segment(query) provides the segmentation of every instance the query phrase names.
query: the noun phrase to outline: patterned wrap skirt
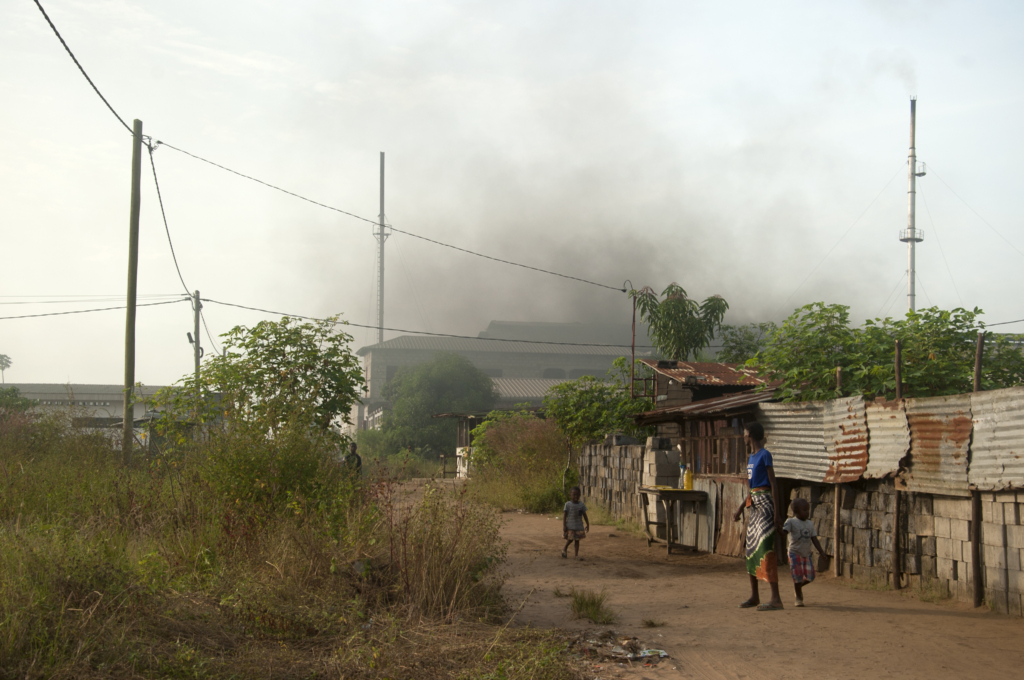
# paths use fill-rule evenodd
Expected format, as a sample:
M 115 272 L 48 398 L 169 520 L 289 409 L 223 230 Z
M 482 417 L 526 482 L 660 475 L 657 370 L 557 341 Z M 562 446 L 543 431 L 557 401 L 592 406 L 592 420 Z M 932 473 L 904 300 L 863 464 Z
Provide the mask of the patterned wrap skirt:
M 751 511 L 746 534 L 746 564 L 748 573 L 758 579 L 771 583 L 778 583 L 777 558 L 775 550 L 776 536 L 774 503 L 770 490 L 751 490 Z

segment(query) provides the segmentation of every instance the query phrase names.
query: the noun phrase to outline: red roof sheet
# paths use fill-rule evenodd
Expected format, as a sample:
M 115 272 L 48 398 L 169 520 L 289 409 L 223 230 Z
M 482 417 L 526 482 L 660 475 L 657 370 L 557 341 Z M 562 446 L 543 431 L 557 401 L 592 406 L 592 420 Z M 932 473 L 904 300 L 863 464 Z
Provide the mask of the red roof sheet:
M 739 386 L 748 386 L 752 387 L 769 383 L 766 379 L 758 377 L 756 371 L 737 364 L 733 364 L 706 362 L 677 362 L 640 359 L 640 361 L 657 372 L 683 384 L 688 384 L 687 378 L 694 379 L 698 385 Z

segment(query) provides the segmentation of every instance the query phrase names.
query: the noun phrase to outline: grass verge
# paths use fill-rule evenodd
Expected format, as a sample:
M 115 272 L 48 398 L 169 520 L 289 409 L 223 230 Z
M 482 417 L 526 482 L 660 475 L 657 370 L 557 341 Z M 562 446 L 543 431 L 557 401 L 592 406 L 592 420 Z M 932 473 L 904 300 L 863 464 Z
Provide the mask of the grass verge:
M 578 590 L 574 588 L 570 591 L 570 608 L 576 618 L 587 619 L 596 624 L 605 625 L 615 623 L 615 614 L 606 605 L 607 594 L 603 590 L 599 593 L 591 590 Z

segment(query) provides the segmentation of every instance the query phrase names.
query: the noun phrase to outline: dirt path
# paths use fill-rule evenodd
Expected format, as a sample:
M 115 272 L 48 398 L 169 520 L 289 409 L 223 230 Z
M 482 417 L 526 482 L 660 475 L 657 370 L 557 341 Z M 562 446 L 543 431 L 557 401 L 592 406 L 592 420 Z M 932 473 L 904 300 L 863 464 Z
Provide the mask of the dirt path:
M 599 631 L 611 628 L 621 635 L 636 636 L 650 647 L 663 648 L 672 656 L 654 667 L 625 668 L 605 662 L 594 668 L 595 677 L 670 678 L 928 678 L 1024 678 L 1024 621 L 946 601 L 935 604 L 919 601 L 914 595 L 856 588 L 826 576 L 805 588 L 805 609 L 794 609 L 792 583 L 785 566 L 780 574 L 785 611 L 769 612 L 737 609 L 737 604 L 748 596 L 749 588 L 742 560 L 711 555 L 674 554 L 668 559 L 663 546 L 647 547 L 645 540 L 624 536 L 613 527 L 594 526 L 589 537 L 581 543 L 581 561 L 560 559 L 560 517 L 507 513 L 503 536 L 510 541 L 508 595 L 515 607 L 535 588 L 516 620 L 516 625 Z M 598 626 L 571 618 L 567 599 L 554 597 L 553 588 L 567 590 L 571 587 L 606 590 L 618 620 L 611 626 Z M 666 623 L 662 628 L 643 628 L 644 618 Z M 767 601 L 767 588 L 762 586 L 762 600 Z

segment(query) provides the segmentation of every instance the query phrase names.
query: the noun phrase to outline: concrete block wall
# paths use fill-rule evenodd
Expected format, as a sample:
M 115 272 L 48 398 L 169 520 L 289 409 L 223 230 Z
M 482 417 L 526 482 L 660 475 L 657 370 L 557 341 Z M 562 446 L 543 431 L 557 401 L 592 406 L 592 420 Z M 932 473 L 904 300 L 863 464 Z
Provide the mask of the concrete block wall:
M 902 492 L 899 527 L 894 527 L 895 489 L 891 480 L 865 480 L 841 487 L 840 534 L 842 573 L 849 577 L 892 584 L 893 530 L 897 531 L 901 541 L 903 584 L 910 588 L 937 587 L 961 601 L 973 602 L 973 579 L 971 541 L 971 502 L 969 498 L 907 492 Z M 983 492 L 982 497 L 982 554 L 985 600 L 994 610 L 1020 616 L 1024 610 L 1024 526 L 1021 522 L 1024 511 L 1024 492 Z M 812 518 L 823 547 L 832 556 L 834 486 L 801 484 L 791 490 L 790 498 L 803 497 L 812 503 Z
M 592 445 L 586 447 L 579 460 L 580 482 L 582 496 L 586 502 L 596 503 L 608 509 L 614 517 L 640 521 L 641 516 L 640 505 L 637 489 L 642 480 L 646 447 L 639 445 L 614 446 L 610 445 Z

